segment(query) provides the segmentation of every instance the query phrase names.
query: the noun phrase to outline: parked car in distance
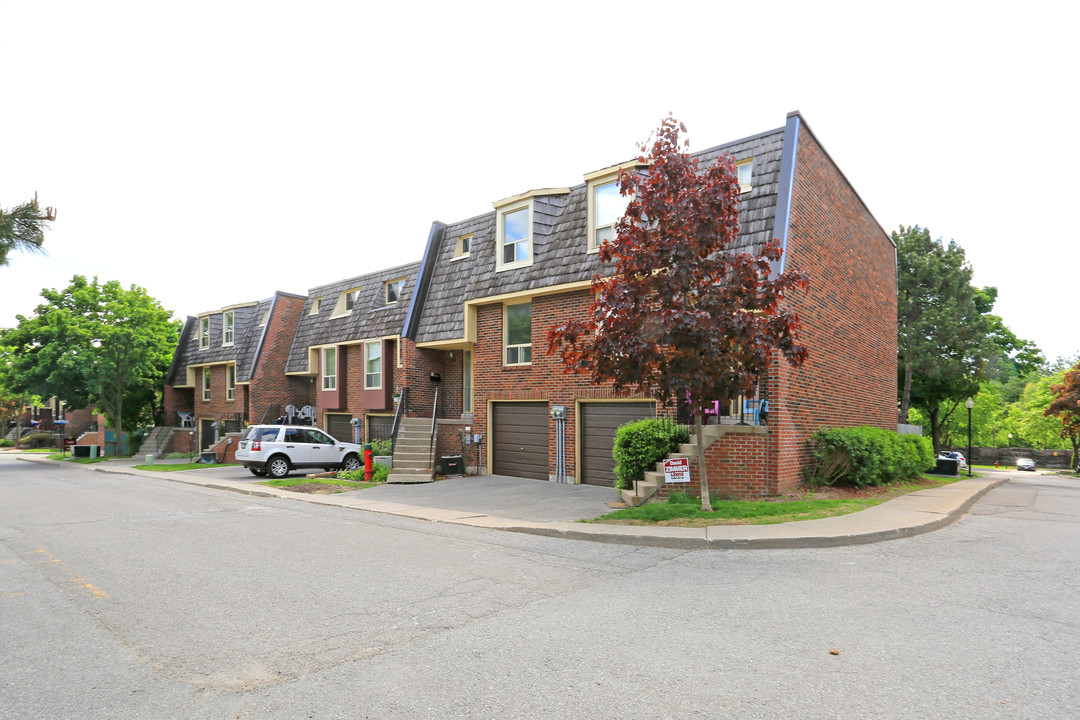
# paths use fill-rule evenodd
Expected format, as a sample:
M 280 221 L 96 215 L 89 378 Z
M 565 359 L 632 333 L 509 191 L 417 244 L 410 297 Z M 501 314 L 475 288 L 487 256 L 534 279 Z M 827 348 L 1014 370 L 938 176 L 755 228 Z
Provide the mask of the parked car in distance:
M 960 468 L 965 468 L 967 465 L 966 460 L 962 453 L 954 451 L 950 451 L 939 454 L 938 459 L 954 459 L 958 461 Z
M 317 428 L 302 426 L 278 425 L 252 425 L 237 446 L 236 459 L 253 474 L 259 476 L 266 475 L 276 479 L 285 478 L 294 469 L 317 468 L 352 471 L 362 467 L 362 446 L 338 441 Z
M 1017 470 L 1035 471 L 1036 467 L 1035 461 L 1030 458 L 1018 458 L 1016 461 Z

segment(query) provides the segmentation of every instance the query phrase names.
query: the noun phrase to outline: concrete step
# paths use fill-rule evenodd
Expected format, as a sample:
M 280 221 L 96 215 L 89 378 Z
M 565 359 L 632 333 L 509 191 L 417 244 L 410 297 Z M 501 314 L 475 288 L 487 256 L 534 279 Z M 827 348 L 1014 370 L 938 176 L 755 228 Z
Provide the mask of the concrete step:
M 430 468 L 412 471 L 403 471 L 395 467 L 388 477 L 387 484 L 410 484 L 427 483 L 432 482 L 432 474 Z

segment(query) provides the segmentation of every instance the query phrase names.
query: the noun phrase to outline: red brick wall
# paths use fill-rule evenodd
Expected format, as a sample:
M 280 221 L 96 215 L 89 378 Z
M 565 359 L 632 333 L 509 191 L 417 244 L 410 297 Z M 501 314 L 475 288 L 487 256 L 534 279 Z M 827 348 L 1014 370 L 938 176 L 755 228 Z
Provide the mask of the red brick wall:
M 279 294 L 270 320 L 261 354 L 249 387 L 248 404 L 249 422 L 254 423 L 274 421 L 287 405 L 315 405 L 315 378 L 306 376 L 285 376 L 285 367 L 306 298 L 289 296 Z
M 811 275 L 810 289 L 792 296 L 790 303 L 803 320 L 802 339 L 809 347 L 810 359 L 797 371 L 780 358 L 774 364 L 769 376 L 771 473 L 775 481 L 769 492 L 780 492 L 801 483 L 801 469 L 808 459 L 806 440 L 817 428 L 867 425 L 896 430 L 896 283 L 894 246 L 815 139 L 805 128 L 800 132 L 786 264 L 788 268 L 799 267 Z
M 726 433 L 709 445 L 706 451 L 706 467 L 710 493 L 721 496 L 736 496 L 742 498 L 762 497 L 775 494 L 775 484 L 770 474 L 770 467 L 768 430 L 763 427 L 721 426 Z M 685 492 L 692 495 L 700 495 L 700 476 L 697 457 L 690 457 L 691 482 L 661 487 L 654 497 L 657 501 L 665 499 L 673 492 Z

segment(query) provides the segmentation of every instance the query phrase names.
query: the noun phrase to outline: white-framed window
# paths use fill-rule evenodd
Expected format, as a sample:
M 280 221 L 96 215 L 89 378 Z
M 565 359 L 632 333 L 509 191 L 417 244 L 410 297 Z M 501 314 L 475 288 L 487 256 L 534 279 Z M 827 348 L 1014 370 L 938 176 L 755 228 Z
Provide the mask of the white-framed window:
M 736 171 L 740 188 L 740 192 L 749 192 L 752 188 L 753 158 L 736 162 Z
M 354 290 L 345 293 L 345 311 L 351 311 L 355 307 L 359 299 L 360 291 L 358 290 Z
M 322 390 L 336 390 L 337 362 L 337 355 L 335 347 L 322 348 Z
M 612 241 L 616 234 L 615 226 L 624 213 L 629 202 L 629 198 L 620 194 L 617 176 L 589 184 L 589 242 L 588 249 L 595 252 L 604 242 Z
M 235 316 L 233 311 L 228 311 L 223 314 L 223 347 L 231 346 L 234 344 L 235 330 Z
M 200 320 L 200 349 L 208 349 L 210 345 L 210 321 L 209 317 L 202 317 Z
M 231 401 L 235 400 L 236 374 L 236 369 L 235 365 L 228 365 L 226 369 L 226 400 Z
M 385 283 L 385 304 L 392 304 L 397 302 L 400 296 L 404 283 L 404 279 L 397 279 L 399 280 L 390 281 Z
M 379 389 L 382 387 L 382 342 L 379 340 L 364 343 L 364 361 L 365 375 L 364 386 L 366 390 Z
M 203 370 L 202 387 L 202 398 L 205 402 L 211 400 L 211 371 L 209 367 L 205 367 Z
M 308 314 L 310 316 L 318 315 L 320 312 L 321 297 L 319 298 L 315 298 L 312 303 Z
M 522 365 L 531 363 L 531 302 L 517 304 L 505 306 L 504 340 L 506 365 Z
M 473 234 L 461 236 L 457 239 L 453 259 L 463 258 L 469 256 L 471 252 L 471 247 Z
M 466 350 L 462 352 L 463 368 L 463 381 L 462 412 L 467 413 L 472 413 L 472 351 Z
M 496 234 L 497 258 L 496 269 L 499 271 L 531 266 L 533 259 L 532 232 L 532 203 L 529 198 L 506 206 L 498 210 Z

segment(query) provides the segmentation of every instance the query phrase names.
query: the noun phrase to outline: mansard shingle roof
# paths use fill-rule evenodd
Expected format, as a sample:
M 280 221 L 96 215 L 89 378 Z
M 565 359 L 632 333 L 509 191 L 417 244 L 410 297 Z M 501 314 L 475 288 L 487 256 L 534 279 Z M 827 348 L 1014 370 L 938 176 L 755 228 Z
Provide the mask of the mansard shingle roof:
M 581 183 L 564 194 L 534 196 L 533 201 L 533 263 L 530 267 L 496 272 L 495 224 L 497 211 L 447 225 L 435 256 L 435 268 L 423 302 L 423 309 L 415 339 L 419 343 L 454 340 L 464 337 L 464 303 L 470 300 L 590 280 L 596 273 L 609 274 L 612 269 L 601 267 L 597 253 L 587 253 L 587 184 Z M 738 249 L 758 250 L 773 237 L 784 133 L 784 127 L 694 154 L 702 170 L 714 163 L 721 154 L 728 154 L 739 160 L 754 158 L 752 190 L 741 197 L 739 207 L 741 231 Z M 470 234 L 472 238 L 470 256 L 453 259 L 458 238 Z
M 353 342 L 360 340 L 400 334 L 414 286 L 419 263 L 415 262 L 311 288 L 304 306 L 286 367 L 286 372 L 308 372 L 308 348 Z M 342 293 L 359 287 L 361 294 L 351 314 L 333 318 L 336 304 Z M 385 304 L 385 283 L 397 279 L 405 281 L 396 303 Z M 312 315 L 311 311 L 315 300 L 319 300 L 319 313 Z
M 237 382 L 244 382 L 250 379 L 259 338 L 264 329 L 258 324 L 264 312 L 270 307 L 272 298 L 253 303 L 242 304 L 187 319 L 167 382 L 170 385 L 183 385 L 186 380 L 186 371 L 189 366 L 233 362 L 237 365 Z M 227 310 L 234 313 L 234 340 L 231 346 L 223 346 L 223 315 Z M 200 323 L 202 317 L 208 317 L 210 322 L 209 347 L 200 350 Z

